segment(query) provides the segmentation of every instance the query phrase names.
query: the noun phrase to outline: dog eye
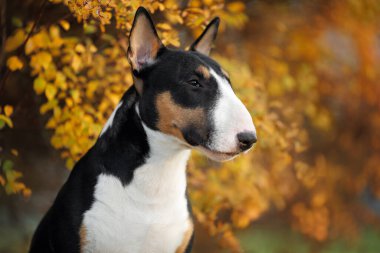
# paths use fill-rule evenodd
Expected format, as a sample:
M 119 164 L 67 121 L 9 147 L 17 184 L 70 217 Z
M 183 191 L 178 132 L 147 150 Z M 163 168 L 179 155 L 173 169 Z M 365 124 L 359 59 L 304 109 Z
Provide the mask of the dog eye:
M 187 83 L 193 86 L 193 87 L 197 87 L 197 88 L 201 87 L 201 85 L 198 80 L 194 79 L 190 80 L 187 82 Z

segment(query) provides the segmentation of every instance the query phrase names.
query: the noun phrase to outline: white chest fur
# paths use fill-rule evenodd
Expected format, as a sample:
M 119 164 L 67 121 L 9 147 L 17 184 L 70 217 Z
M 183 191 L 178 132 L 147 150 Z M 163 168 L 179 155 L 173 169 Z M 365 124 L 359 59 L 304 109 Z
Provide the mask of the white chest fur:
M 95 189 L 93 206 L 84 214 L 82 226 L 85 230 L 85 238 L 83 238 L 82 252 L 90 253 L 121 253 L 125 252 L 132 253 L 174 253 L 181 244 L 185 234 L 191 225 L 185 194 L 186 188 L 186 165 L 190 152 L 177 142 L 159 133 L 146 128 L 150 147 L 150 155 L 145 164 L 135 170 L 133 180 L 127 186 L 123 186 L 119 179 L 111 175 L 103 174 L 99 176 Z

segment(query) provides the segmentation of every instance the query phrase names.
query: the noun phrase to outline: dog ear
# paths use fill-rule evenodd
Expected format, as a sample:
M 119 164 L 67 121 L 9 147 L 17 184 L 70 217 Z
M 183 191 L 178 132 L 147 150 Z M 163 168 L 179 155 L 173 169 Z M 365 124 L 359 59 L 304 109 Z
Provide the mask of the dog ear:
M 133 71 L 137 71 L 138 72 L 146 66 L 153 63 L 157 56 L 158 51 L 164 46 L 159 38 L 153 22 L 147 10 L 143 7 L 139 7 L 135 15 L 130 34 L 129 39 L 129 45 L 127 55 Z
M 191 44 L 190 50 L 197 51 L 203 54 L 208 55 L 210 54 L 211 48 L 216 37 L 219 25 L 220 20 L 217 16 L 209 23 L 203 32 L 195 41 L 192 45 Z

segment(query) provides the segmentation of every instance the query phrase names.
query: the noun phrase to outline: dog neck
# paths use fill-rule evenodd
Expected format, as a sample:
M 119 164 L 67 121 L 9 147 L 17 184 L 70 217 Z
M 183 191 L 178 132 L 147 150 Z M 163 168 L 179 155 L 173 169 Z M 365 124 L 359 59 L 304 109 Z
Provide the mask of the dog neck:
M 185 196 L 186 188 L 186 167 L 188 159 L 190 155 L 190 149 L 186 148 L 177 140 L 172 137 L 153 130 L 143 124 L 147 137 L 150 149 L 148 158 L 144 164 L 135 170 L 133 181 L 136 190 L 148 198 L 153 197 L 157 199 L 165 199 L 167 200 Z
M 151 198 L 159 199 L 164 196 L 173 197 L 184 196 L 186 191 L 186 167 L 188 159 L 190 155 L 190 149 L 176 138 L 152 129 L 145 125 L 139 114 L 138 105 L 137 101 L 129 105 L 127 104 L 129 97 L 124 97 L 113 113 L 110 119 L 111 121 L 107 123 L 99 138 L 99 146 L 103 149 L 104 170 L 107 174 L 111 174 L 116 176 L 126 185 L 135 191 L 134 196 L 140 196 L 139 199 Z
M 188 159 L 190 155 L 190 149 L 174 137 L 168 135 L 155 130 L 152 130 L 141 121 L 145 132 L 147 136 L 147 140 L 150 148 L 148 157 L 145 163 L 135 171 L 134 178 L 136 181 L 136 187 L 140 187 L 139 191 L 147 196 L 162 197 L 168 198 L 177 196 L 182 197 L 185 195 L 186 187 L 186 167 Z M 139 116 L 138 105 L 134 108 Z

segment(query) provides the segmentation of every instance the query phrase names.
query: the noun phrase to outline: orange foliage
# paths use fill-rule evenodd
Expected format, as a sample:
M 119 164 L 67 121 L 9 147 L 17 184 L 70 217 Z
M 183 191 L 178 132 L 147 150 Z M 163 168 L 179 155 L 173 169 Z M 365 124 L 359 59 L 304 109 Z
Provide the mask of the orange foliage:
M 11 194 L 22 193 L 24 197 L 29 197 L 31 194 L 31 190 L 23 183 L 18 181 L 22 177 L 22 173 L 14 169 L 14 164 L 12 160 L 6 158 L 2 153 L 3 151 L 0 145 L 0 185 L 3 186 L 7 194 Z M 6 105 L 3 107 L 0 106 L 0 132 L 6 127 L 13 128 L 13 122 L 11 118 L 13 111 L 13 107 L 9 105 Z M 14 158 L 18 156 L 18 151 L 11 148 L 9 156 Z
M 329 2 L 313 1 L 314 5 L 303 3 L 304 13 L 297 13 L 284 3 L 271 4 L 259 2 L 252 11 L 244 1 L 190 0 L 183 6 L 174 0 L 154 1 L 140 1 L 108 0 L 104 1 L 82 0 L 71 1 L 53 0 L 57 7 L 66 6 L 74 18 L 59 20 L 55 23 L 42 25 L 28 40 L 21 56 L 13 53 L 23 44 L 33 24 L 17 29 L 7 39 L 5 50 L 9 55 L 7 65 L 11 71 L 29 71 L 34 78 L 33 87 L 37 95 L 45 97 L 45 103 L 40 106 L 40 113 L 48 115 L 47 128 L 52 130 L 51 145 L 59 150 L 69 169 L 84 154 L 97 138 L 102 126 L 124 92 L 132 82 L 123 46 L 123 39 L 130 28 L 134 13 L 138 6 L 143 5 L 160 18 L 157 26 L 164 43 L 175 46 L 181 45 L 178 24 L 189 26 L 193 35 L 198 34 L 205 23 L 215 15 L 222 16 L 222 28 L 243 29 L 241 42 L 230 43 L 229 37 L 214 57 L 229 71 L 235 90 L 253 115 L 258 132 L 259 144 L 253 151 L 229 163 L 217 164 L 207 160 L 198 154 L 194 154 L 189 166 L 189 188 L 196 218 L 220 243 L 236 252 L 241 250 L 233 231 L 247 227 L 270 210 L 276 209 L 287 214 L 294 228 L 321 242 L 343 232 L 352 237 L 357 229 L 358 210 L 367 221 L 375 220 L 368 209 L 359 207 L 358 200 L 367 189 L 376 197 L 380 199 L 380 102 L 378 38 L 378 25 L 380 21 L 380 9 L 376 1 L 335 0 Z M 249 21 L 247 13 L 256 17 Z M 0 174 L 0 184 L 6 181 Z

